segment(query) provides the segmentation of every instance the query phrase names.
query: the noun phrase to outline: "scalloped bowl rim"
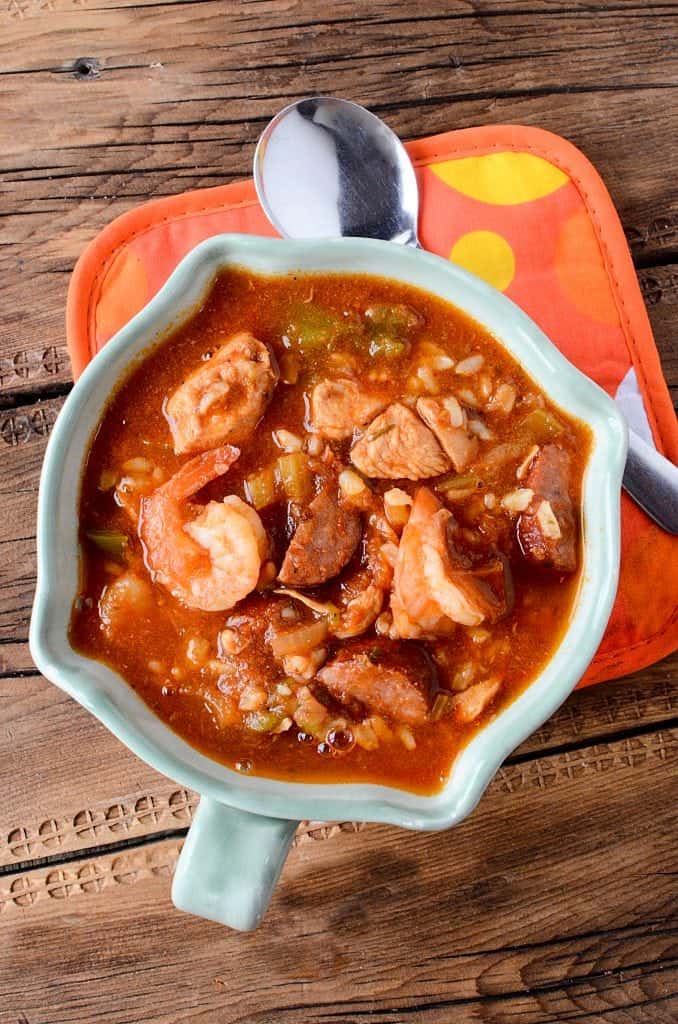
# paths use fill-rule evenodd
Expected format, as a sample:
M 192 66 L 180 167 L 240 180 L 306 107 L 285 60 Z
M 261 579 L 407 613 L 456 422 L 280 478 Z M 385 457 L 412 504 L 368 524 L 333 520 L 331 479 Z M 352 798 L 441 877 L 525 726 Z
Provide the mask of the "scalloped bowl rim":
M 469 814 L 507 755 L 541 725 L 569 695 L 588 666 L 604 633 L 616 592 L 620 549 L 620 488 L 626 452 L 626 424 L 613 402 L 600 388 L 568 362 L 528 316 L 491 286 L 440 257 L 391 243 L 362 239 L 291 241 L 243 235 L 217 235 L 198 245 L 184 258 L 155 297 L 93 359 L 71 391 L 52 430 L 43 466 L 38 506 L 38 580 L 29 636 L 32 659 L 45 676 L 89 710 L 140 758 L 178 783 L 239 809 L 278 818 L 385 822 L 415 829 L 441 829 L 455 824 Z M 427 796 L 377 784 L 291 782 L 241 774 L 200 753 L 160 720 L 116 671 L 73 650 L 67 640 L 70 608 L 79 586 L 77 515 L 81 470 L 91 437 L 115 383 L 131 364 L 190 316 L 209 290 L 216 272 L 230 265 L 265 273 L 314 272 L 363 273 L 398 279 L 442 296 L 488 328 L 558 406 L 587 423 L 593 432 L 593 443 L 583 482 L 583 572 L 569 626 L 548 664 L 527 688 L 471 739 L 454 761 L 448 780 L 439 792 Z

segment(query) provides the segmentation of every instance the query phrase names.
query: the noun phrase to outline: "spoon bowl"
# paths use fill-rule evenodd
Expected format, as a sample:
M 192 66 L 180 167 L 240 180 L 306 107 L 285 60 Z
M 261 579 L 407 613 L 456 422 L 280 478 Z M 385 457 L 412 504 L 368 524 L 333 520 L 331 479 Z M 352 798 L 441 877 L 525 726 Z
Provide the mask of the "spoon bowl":
M 286 107 L 275 116 L 261 135 L 254 157 L 254 180 L 259 200 L 270 221 L 283 236 L 291 238 L 368 237 L 417 246 L 418 190 L 414 169 L 402 142 L 383 121 L 358 104 L 342 99 L 321 96 L 301 100 Z

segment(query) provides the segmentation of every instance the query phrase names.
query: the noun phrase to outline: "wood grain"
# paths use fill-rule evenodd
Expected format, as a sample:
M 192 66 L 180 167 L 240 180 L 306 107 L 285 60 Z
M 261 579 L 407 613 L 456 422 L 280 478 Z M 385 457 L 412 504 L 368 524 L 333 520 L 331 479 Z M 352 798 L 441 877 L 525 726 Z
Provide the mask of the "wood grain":
M 12 984 L 6 988 L 0 1022 L 24 1018 L 50 1024 L 84 1021 L 83 1007 L 95 1005 L 101 1021 L 260 1023 L 272 1021 L 447 1022 L 451 1019 L 500 1023 L 577 1020 L 622 1024 L 630 1020 L 669 1021 L 676 1005 L 675 878 L 669 868 L 674 851 L 677 733 L 668 729 L 637 745 L 621 740 L 504 769 L 473 817 L 455 829 L 443 834 L 413 834 L 378 826 L 299 838 L 292 852 L 268 916 L 259 931 L 246 937 L 168 910 L 169 875 L 181 841 L 176 838 L 0 878 L 0 926 L 6 939 L 0 950 L 0 965 L 11 968 Z M 35 947 L 59 941 L 59 991 L 51 986 L 52 964 L 35 958 Z
M 187 828 L 197 803 L 197 797 L 141 762 L 87 712 L 58 689 L 38 675 L 0 679 L 0 705 L 3 727 L 0 737 L 0 791 L 8 795 L 0 805 L 0 869 L 45 858 L 57 858 L 93 847 L 119 844 L 158 833 Z M 653 745 L 656 730 L 669 728 L 678 721 L 678 691 L 672 684 L 678 657 L 674 657 L 623 683 L 599 686 L 574 694 L 558 712 L 513 754 L 506 776 L 495 784 L 500 790 L 510 785 L 516 765 L 527 772 L 527 764 L 550 752 L 563 756 L 563 765 L 583 745 L 596 741 L 627 740 L 630 750 L 643 751 L 645 742 Z M 53 763 L 52 751 L 59 750 L 58 770 Z

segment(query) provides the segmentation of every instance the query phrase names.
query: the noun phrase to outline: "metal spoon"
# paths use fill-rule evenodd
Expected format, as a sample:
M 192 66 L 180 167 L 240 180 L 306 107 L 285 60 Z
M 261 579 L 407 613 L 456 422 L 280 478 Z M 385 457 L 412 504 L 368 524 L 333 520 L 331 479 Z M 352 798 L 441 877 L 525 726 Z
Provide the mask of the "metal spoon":
M 315 97 L 292 104 L 277 114 L 262 133 L 254 157 L 254 181 L 260 201 L 268 217 L 280 233 L 288 237 L 311 238 L 346 236 L 370 237 L 417 246 L 418 188 L 413 167 L 401 141 L 381 120 L 361 106 L 346 100 L 328 97 Z
M 413 167 L 401 141 L 380 119 L 356 103 L 332 97 L 312 97 L 287 106 L 274 117 L 260 137 L 254 156 L 254 180 L 260 202 L 271 223 L 284 237 L 313 238 L 346 236 L 371 237 L 421 247 L 417 237 L 418 189 Z M 678 469 L 630 429 L 628 456 L 622 485 L 655 522 L 668 532 L 678 535 Z

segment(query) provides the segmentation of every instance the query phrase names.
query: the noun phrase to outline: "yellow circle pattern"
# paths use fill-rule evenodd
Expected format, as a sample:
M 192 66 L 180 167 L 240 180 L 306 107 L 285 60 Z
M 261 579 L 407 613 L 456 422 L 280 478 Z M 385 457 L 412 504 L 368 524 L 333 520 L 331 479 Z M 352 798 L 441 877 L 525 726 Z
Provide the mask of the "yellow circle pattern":
M 517 205 L 547 196 L 568 182 L 569 178 L 565 173 L 545 159 L 529 153 L 503 152 L 487 155 L 454 159 L 431 165 L 431 170 L 447 185 L 466 196 L 493 205 Z
M 499 290 L 504 291 L 512 281 L 515 273 L 515 257 L 511 247 L 504 237 L 492 231 L 480 230 L 462 235 L 453 246 L 449 257 L 452 262 L 475 274 Z

